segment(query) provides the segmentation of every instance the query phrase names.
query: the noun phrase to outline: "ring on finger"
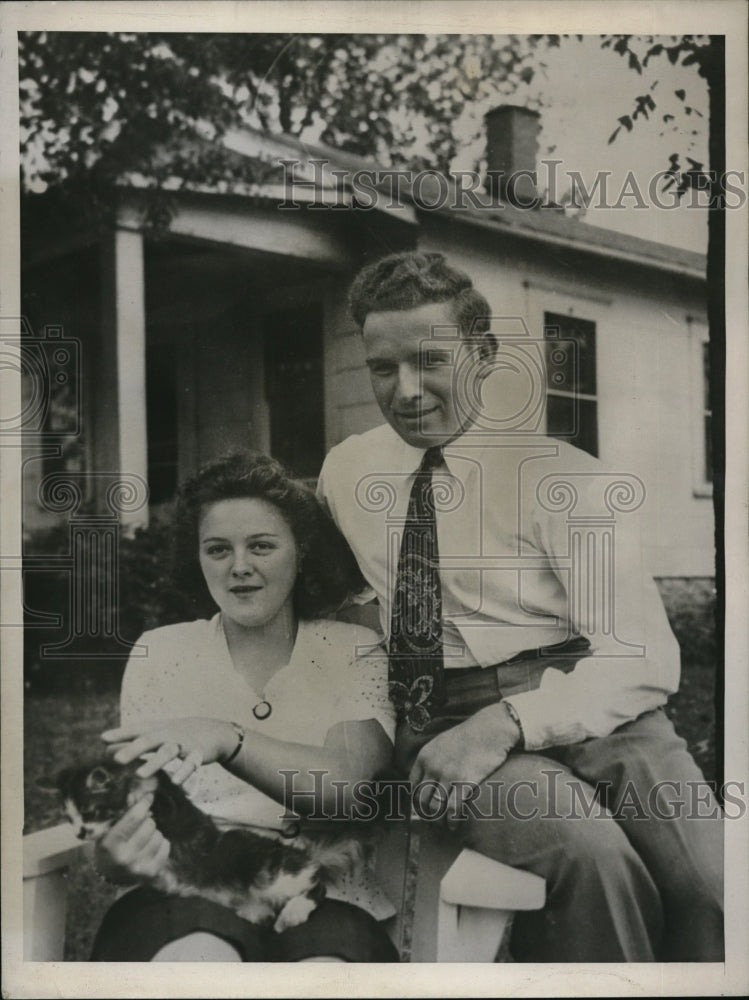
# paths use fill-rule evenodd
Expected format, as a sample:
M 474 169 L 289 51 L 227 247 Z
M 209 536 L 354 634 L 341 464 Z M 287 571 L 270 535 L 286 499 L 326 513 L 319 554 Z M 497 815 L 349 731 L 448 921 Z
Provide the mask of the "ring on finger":
M 441 809 L 446 804 L 448 797 L 441 785 L 439 785 L 434 788 L 430 797 L 430 806 L 433 805 Z

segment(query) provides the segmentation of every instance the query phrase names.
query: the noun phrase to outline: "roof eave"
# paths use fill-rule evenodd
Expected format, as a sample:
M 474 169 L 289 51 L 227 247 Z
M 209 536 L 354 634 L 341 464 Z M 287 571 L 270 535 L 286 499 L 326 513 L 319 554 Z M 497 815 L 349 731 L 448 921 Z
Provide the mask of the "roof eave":
M 706 281 L 706 269 L 694 267 L 678 262 L 646 256 L 618 248 L 579 241 L 568 235 L 563 236 L 510 224 L 504 224 L 496 219 L 486 219 L 467 213 L 450 213 L 451 220 L 457 222 L 491 231 L 495 234 L 500 231 L 517 238 L 539 243 L 572 249 L 577 252 L 630 263 L 643 267 L 647 267 L 699 280 Z

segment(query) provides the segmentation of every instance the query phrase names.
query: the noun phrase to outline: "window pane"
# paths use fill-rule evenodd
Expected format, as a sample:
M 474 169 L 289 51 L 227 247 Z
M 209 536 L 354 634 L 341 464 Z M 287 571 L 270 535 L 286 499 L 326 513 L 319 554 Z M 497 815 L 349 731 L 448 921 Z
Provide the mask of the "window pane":
M 547 338 L 546 351 L 546 378 L 547 390 L 573 393 L 577 391 L 578 378 L 577 367 L 577 358 L 578 350 L 576 342 L 557 335 L 557 328 L 547 328 L 544 333 Z M 549 339 L 550 334 L 554 339 Z
M 709 344 L 705 342 L 702 346 L 703 376 L 704 406 L 705 410 L 711 410 L 710 397 L 710 365 Z
M 595 339 L 596 327 L 594 322 L 563 314 L 545 313 L 544 337 L 550 342 L 547 346 L 547 384 L 550 389 L 564 389 L 591 395 L 596 394 L 596 362 Z M 556 375 L 563 375 L 565 384 L 555 378 Z
M 707 413 L 704 418 L 705 461 L 704 479 L 708 482 L 713 482 L 712 454 L 712 417 Z
M 572 396 L 562 396 L 548 395 L 547 400 L 547 434 L 565 440 L 595 456 L 598 456 L 597 423 L 597 405 L 595 401 L 577 399 Z

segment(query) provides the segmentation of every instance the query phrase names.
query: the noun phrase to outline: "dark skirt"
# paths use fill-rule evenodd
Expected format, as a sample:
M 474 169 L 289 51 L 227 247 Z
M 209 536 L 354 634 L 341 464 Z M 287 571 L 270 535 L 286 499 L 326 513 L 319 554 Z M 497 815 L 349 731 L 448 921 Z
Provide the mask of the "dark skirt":
M 241 918 L 228 908 L 199 897 L 184 898 L 166 895 L 150 888 L 140 887 L 129 892 L 116 901 L 104 917 L 93 946 L 91 962 L 148 962 L 167 944 L 192 933 L 203 931 L 225 940 L 235 948 L 246 962 L 295 962 L 318 956 L 330 956 L 350 962 L 399 962 L 398 953 L 382 926 L 367 912 L 351 904 L 331 899 L 323 900 L 304 923 L 278 934 L 269 927 L 259 927 Z

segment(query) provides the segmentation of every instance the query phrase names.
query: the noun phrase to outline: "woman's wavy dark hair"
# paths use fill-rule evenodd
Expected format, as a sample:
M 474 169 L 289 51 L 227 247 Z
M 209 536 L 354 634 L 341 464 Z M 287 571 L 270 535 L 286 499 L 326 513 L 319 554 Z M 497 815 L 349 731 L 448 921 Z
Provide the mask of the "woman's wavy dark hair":
M 295 613 L 302 619 L 315 618 L 334 611 L 366 586 L 356 561 L 343 536 L 312 491 L 294 478 L 278 461 L 266 455 L 252 452 L 235 452 L 207 465 L 185 481 L 178 492 L 174 512 L 172 571 L 175 583 L 200 612 L 208 608 L 208 591 L 199 563 L 199 523 L 209 505 L 223 500 L 253 498 L 264 500 L 278 510 L 292 531 L 300 557 L 300 570 L 294 587 L 293 598 Z

